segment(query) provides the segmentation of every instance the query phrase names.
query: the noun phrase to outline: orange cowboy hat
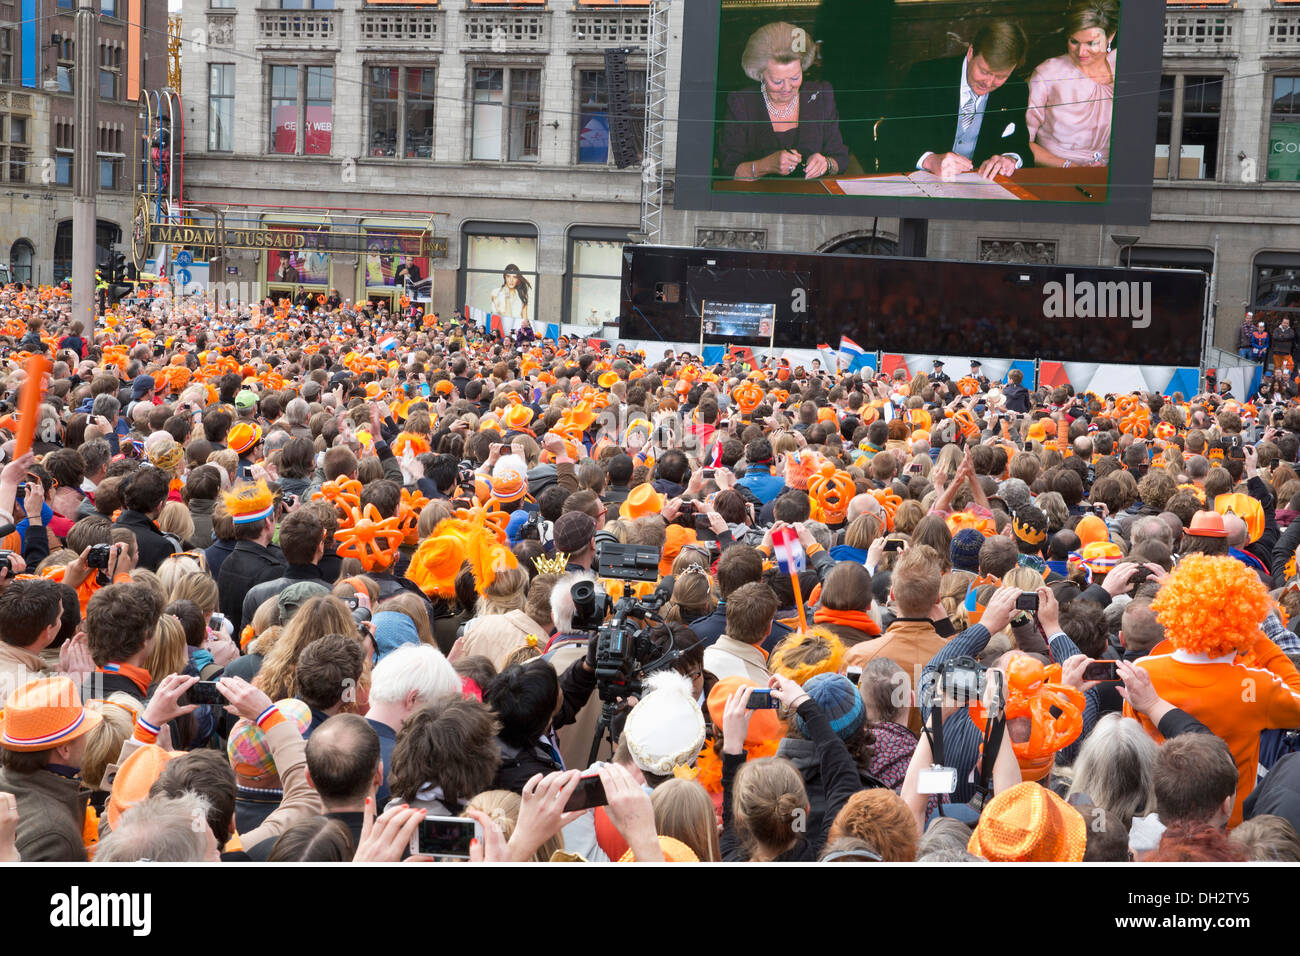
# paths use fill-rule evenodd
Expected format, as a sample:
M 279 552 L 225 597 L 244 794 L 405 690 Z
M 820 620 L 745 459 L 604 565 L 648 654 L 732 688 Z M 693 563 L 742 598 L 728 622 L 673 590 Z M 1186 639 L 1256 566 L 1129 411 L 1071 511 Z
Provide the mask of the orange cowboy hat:
M 604 389 L 609 389 L 620 381 L 619 373 L 613 370 L 601 373 L 598 377 L 597 382 L 600 387 Z
M 667 501 L 667 495 L 656 492 L 651 484 L 644 483 L 633 488 L 620 508 L 620 516 L 627 519 L 634 519 L 648 515 L 661 513 Z
M 510 430 L 520 431 L 528 428 L 534 416 L 533 410 L 528 406 L 521 404 L 513 404 L 502 413 L 502 421 L 506 428 Z
M 83 707 L 78 689 L 66 675 L 31 681 L 14 691 L 9 697 L 0 720 L 0 748 L 21 752 L 35 752 L 53 749 L 85 735 L 99 725 L 103 719 L 101 714 Z

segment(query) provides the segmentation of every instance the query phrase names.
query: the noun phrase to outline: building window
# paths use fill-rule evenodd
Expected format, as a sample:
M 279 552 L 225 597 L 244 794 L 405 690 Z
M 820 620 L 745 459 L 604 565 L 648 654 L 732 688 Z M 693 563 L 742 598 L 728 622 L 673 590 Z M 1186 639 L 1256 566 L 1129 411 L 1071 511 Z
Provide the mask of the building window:
M 99 166 L 99 188 L 103 190 L 118 190 L 120 160 L 116 158 L 100 156 L 98 160 Z
M 309 155 L 327 155 L 331 153 L 332 135 L 333 67 L 306 67 L 306 105 L 305 152 Z
M 334 0 L 280 0 L 279 4 L 279 8 L 285 10 L 331 10 L 335 8 Z
M 1293 324 L 1300 320 L 1300 255 L 1276 252 L 1262 252 L 1255 257 L 1253 301 L 1253 310 L 1257 319 L 1267 322 L 1271 329 L 1285 316 L 1290 316 Z
M 290 66 L 272 66 L 270 74 L 270 98 L 271 139 L 270 152 L 280 154 L 296 154 L 298 150 L 297 142 L 298 122 L 298 68 Z
M 234 88 L 235 66 L 231 64 L 210 64 L 209 99 L 209 142 L 208 147 L 210 151 L 233 151 Z
M 116 100 L 118 95 L 118 80 L 120 75 L 121 59 L 121 49 L 104 43 L 100 47 L 99 72 L 99 94 L 102 99 Z
M 370 69 L 370 120 L 369 155 L 376 157 L 431 158 L 435 99 L 435 70 L 431 68 L 374 67 Z M 402 152 L 398 153 L 398 142 L 405 143 Z
M 0 29 L 0 83 L 9 83 L 14 81 L 13 64 L 13 30 L 9 28 Z
M 611 122 L 605 74 L 603 70 L 582 70 L 579 74 L 579 123 L 577 149 L 578 163 L 603 165 L 612 161 L 611 142 Z M 646 73 L 642 71 L 628 71 L 630 113 L 629 115 L 635 135 L 636 151 L 639 155 L 644 141 L 644 124 Z
M 117 12 L 118 0 L 100 0 L 100 12 L 102 16 L 117 18 Z
M 57 80 L 57 93 L 73 93 L 75 46 L 73 38 L 64 36 L 60 38 L 57 48 L 56 76 Z
M 57 0 L 57 7 L 60 9 L 75 9 L 75 0 Z
M 472 307 L 503 316 L 509 332 L 523 319 L 533 320 L 538 315 L 537 290 L 537 265 L 538 243 L 535 230 L 531 227 L 517 224 L 495 224 L 469 224 L 464 231 L 465 294 L 463 301 Z
M 473 122 L 471 160 L 513 161 L 537 160 L 539 152 L 540 128 L 540 70 L 513 68 L 475 68 L 473 72 Z
M 1221 110 L 1223 99 L 1223 78 L 1219 76 L 1184 75 L 1162 76 L 1157 116 L 1156 179 L 1213 180 L 1217 175 Z
M 622 268 L 622 251 L 627 240 L 626 233 L 607 229 L 575 227 L 569 234 L 569 258 L 568 321 L 579 326 L 599 326 L 606 322 L 617 321 L 619 314 Z
M 27 148 L 10 147 L 8 159 L 9 181 L 15 183 L 26 183 L 28 179 L 28 170 L 30 163 L 30 152 Z
M 11 116 L 9 124 L 9 139 L 10 143 L 27 144 L 27 118 L 23 116 Z
M 270 89 L 271 153 L 295 155 L 327 155 L 331 152 L 332 131 L 333 67 L 272 66 Z
M 233 9 L 236 5 L 235 0 L 210 0 L 209 8 L 216 9 Z
M 68 186 L 72 185 L 73 156 L 71 153 L 58 152 L 55 157 L 56 165 L 55 170 L 56 176 L 55 181 L 55 185 Z
M 32 268 L 34 253 L 34 249 L 31 243 L 21 238 L 12 244 L 9 257 L 12 280 L 29 284 L 33 284 Z
M 1300 181 L 1300 77 L 1274 77 L 1269 140 L 1269 151 L 1267 177 L 1269 181 L 1290 182 Z

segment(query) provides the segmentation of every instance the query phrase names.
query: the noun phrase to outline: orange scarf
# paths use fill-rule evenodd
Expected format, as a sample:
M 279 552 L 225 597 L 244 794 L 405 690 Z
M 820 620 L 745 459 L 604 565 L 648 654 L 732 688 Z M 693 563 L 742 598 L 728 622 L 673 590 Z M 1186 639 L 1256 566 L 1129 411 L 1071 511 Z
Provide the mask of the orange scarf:
M 855 629 L 872 636 L 878 636 L 882 633 L 877 622 L 866 611 L 836 610 L 823 607 L 817 609 L 814 614 L 814 624 L 831 624 Z

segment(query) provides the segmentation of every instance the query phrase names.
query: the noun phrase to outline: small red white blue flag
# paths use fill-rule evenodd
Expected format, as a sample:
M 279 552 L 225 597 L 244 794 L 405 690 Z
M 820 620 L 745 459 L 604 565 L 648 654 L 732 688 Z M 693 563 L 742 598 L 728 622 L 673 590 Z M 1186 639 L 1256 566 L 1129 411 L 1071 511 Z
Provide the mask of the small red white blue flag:
M 860 356 L 865 354 L 865 349 L 846 336 L 842 336 L 840 346 L 840 351 L 854 356 Z
M 772 538 L 774 555 L 782 572 L 787 574 L 800 572 L 804 570 L 806 565 L 804 550 L 798 538 L 797 532 L 789 526 L 784 526 L 773 531 Z
M 390 334 L 379 341 L 379 347 L 381 351 L 389 351 L 395 349 L 397 344 L 396 338 Z

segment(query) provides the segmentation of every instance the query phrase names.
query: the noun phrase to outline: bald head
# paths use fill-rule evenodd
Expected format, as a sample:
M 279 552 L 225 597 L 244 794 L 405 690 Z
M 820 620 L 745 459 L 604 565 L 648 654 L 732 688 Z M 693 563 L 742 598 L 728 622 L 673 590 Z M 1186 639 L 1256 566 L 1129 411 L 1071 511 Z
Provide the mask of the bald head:
M 1090 459 L 1093 452 L 1093 444 L 1091 438 L 1084 436 L 1080 436 L 1073 441 L 1073 451 L 1076 456 L 1086 459 Z
M 883 508 L 880 503 L 873 495 L 864 493 L 856 496 L 850 501 L 847 513 L 848 524 L 863 514 L 870 514 L 882 519 L 884 515 Z
M 1241 549 L 1248 543 L 1248 530 L 1245 521 L 1239 516 L 1235 514 L 1228 514 L 1223 516 L 1223 521 L 1228 541 L 1230 547 Z
M 1174 540 L 1172 528 L 1158 516 L 1149 515 L 1135 521 L 1131 529 L 1131 542 L 1133 548 L 1152 540 L 1162 542 L 1166 547 L 1171 549 Z

